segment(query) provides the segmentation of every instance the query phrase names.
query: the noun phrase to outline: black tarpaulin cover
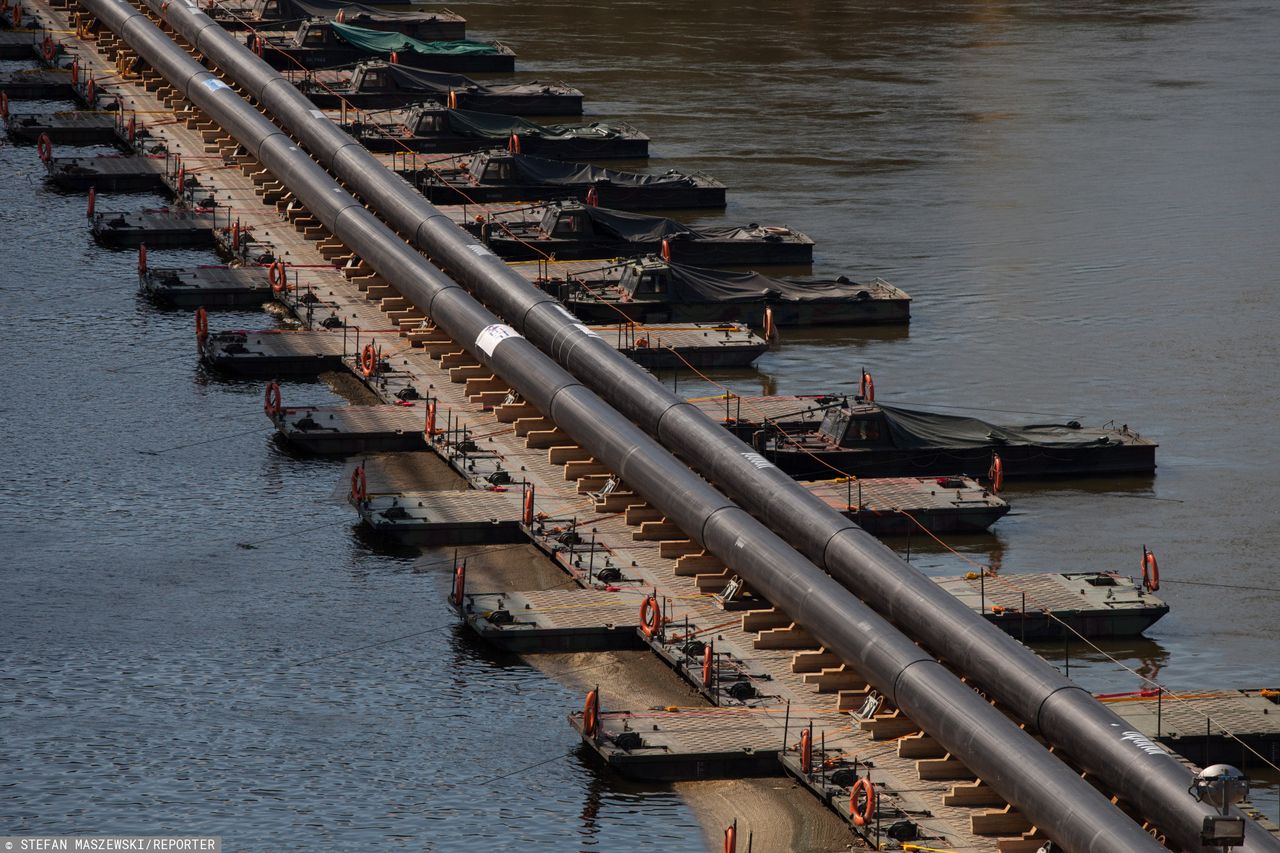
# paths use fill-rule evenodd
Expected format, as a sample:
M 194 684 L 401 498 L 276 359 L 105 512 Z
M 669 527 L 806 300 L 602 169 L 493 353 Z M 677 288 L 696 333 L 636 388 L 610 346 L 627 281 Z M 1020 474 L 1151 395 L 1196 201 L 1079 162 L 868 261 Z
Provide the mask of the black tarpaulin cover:
M 1077 447 L 1105 445 L 1117 441 L 1107 431 L 1094 429 L 1077 429 L 1064 424 L 1052 424 L 1017 426 L 999 426 L 975 418 L 940 414 L 900 408 L 877 403 L 885 417 L 894 445 L 901 448 L 954 447 L 991 447 L 995 449 L 1007 445 L 1036 445 L 1050 447 Z
M 801 281 L 774 278 L 753 272 L 729 272 L 668 263 L 668 297 L 675 302 L 702 302 L 709 301 L 729 303 L 765 300 L 787 302 L 800 302 L 847 301 L 865 298 L 866 288 L 855 283 L 843 283 L 832 281 Z
M 334 19 L 339 11 L 343 11 L 347 20 L 352 20 L 359 16 L 366 16 L 374 20 L 406 22 L 430 20 L 437 17 L 434 13 L 422 12 L 396 11 L 337 0 L 284 0 L 280 3 L 282 10 L 291 7 L 295 10 L 294 14 L 299 17 L 310 17 Z
M 397 90 L 447 95 L 450 90 L 462 93 L 500 95 L 529 95 L 549 92 L 553 89 L 550 85 L 537 82 L 490 85 L 481 84 L 463 75 L 438 72 L 397 64 L 379 63 L 380 67 L 390 74 Z
M 587 138 L 614 138 L 622 134 L 619 129 L 603 123 L 542 125 L 513 116 L 454 109 L 446 111 L 449 128 L 459 135 L 506 140 L 512 135 L 550 139 Z
M 524 155 L 512 155 L 514 166 L 521 179 L 529 183 L 547 185 L 582 186 L 604 181 L 621 186 L 677 186 L 692 187 L 696 185 L 692 177 L 674 171 L 658 175 L 623 172 L 590 165 L 558 161 Z

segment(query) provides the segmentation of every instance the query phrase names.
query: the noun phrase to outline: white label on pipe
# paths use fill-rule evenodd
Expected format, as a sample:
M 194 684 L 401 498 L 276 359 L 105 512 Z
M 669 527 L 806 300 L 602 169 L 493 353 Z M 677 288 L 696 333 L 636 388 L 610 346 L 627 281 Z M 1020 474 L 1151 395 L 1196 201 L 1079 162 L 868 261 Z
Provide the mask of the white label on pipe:
M 227 89 L 231 88 L 227 84 L 220 80 L 215 78 L 212 78 L 202 81 L 202 84 L 211 91 L 215 92 L 221 89 Z
M 495 349 L 503 340 L 520 336 L 512 327 L 502 324 L 493 324 L 484 328 L 476 339 L 476 345 L 488 356 L 492 356 Z
M 744 548 L 746 543 L 743 537 L 740 536 L 736 538 L 734 543 L 734 547 L 740 549 Z
M 761 455 L 753 452 L 745 452 L 740 454 L 756 468 L 762 470 L 775 466 Z
M 478 256 L 492 255 L 493 253 L 486 246 L 477 243 L 477 244 L 468 245 L 467 248 L 472 252 Z
M 328 117 L 326 115 L 322 110 L 314 109 L 309 111 L 311 115 L 315 118 L 320 119 L 325 119 Z
M 594 330 L 583 324 L 576 323 L 572 325 L 584 334 L 588 336 L 598 338 L 600 337 Z

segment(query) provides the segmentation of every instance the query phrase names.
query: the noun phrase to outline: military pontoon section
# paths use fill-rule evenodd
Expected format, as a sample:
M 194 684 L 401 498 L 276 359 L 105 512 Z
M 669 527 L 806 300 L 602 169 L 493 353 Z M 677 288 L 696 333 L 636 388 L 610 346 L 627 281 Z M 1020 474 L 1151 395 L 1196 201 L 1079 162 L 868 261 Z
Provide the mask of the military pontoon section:
M 401 33 L 420 40 L 462 40 L 466 34 L 466 19 L 448 10 L 392 9 L 376 4 L 345 3 L 340 0 L 258 0 L 251 4 L 237 6 L 221 3 L 214 4 L 207 13 L 227 31 L 282 29 L 309 19 L 317 19 L 349 24 L 372 30 Z
M 492 73 L 514 71 L 516 54 L 501 42 L 455 41 L 424 41 L 397 33 L 364 28 L 336 22 L 309 20 L 302 23 L 292 35 L 279 37 L 249 34 L 245 42 L 275 69 L 317 69 L 350 64 L 363 60 L 393 58 L 393 64 L 439 71 Z

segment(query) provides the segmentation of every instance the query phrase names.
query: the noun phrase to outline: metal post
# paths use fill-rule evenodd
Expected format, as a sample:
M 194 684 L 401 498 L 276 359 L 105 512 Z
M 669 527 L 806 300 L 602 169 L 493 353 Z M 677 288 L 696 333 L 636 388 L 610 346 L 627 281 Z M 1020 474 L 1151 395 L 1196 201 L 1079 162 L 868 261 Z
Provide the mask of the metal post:
M 594 568 L 594 553 L 596 542 L 596 532 L 593 528 L 589 554 L 588 580 L 589 584 L 592 580 Z
M 791 703 L 788 698 L 784 720 L 784 735 L 782 747 L 784 753 L 788 746 L 789 719 Z
M 985 583 L 986 571 L 985 567 L 980 569 L 980 611 L 985 619 L 986 614 L 985 601 Z
M 1068 627 L 1064 625 L 1064 645 L 1065 673 L 1066 677 L 1070 678 L 1070 631 Z
M 1026 639 L 1026 594 L 1024 590 L 1021 594 L 1021 640 L 1025 645 Z
M 1157 738 L 1162 737 L 1162 700 L 1163 688 L 1161 685 L 1157 685 Z

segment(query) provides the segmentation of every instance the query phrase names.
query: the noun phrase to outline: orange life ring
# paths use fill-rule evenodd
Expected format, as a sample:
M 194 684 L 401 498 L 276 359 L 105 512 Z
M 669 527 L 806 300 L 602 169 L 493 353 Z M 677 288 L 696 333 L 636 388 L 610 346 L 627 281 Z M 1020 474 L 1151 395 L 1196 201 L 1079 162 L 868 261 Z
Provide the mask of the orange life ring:
M 264 394 L 264 412 L 269 418 L 273 418 L 283 410 L 281 389 L 277 382 L 272 381 L 266 386 Z
M 287 288 L 287 276 L 283 261 L 276 260 L 268 267 L 268 277 L 269 283 L 273 292 L 278 295 L 284 292 Z
M 23 10 L 21 4 L 15 4 L 12 13 L 12 21 L 14 29 L 20 28 L 23 15 Z
M 147 257 L 147 250 L 145 244 L 140 244 L 138 254 L 138 271 L 140 276 L 146 273 L 148 268 Z
M 635 346 L 638 349 L 645 349 L 650 347 L 650 343 L 647 336 L 636 339 Z
M 427 439 L 432 439 L 436 432 L 436 426 L 437 404 L 436 400 L 430 400 L 426 409 L 425 426 L 424 431 Z
M 856 826 L 864 826 L 871 822 L 875 813 L 876 795 L 874 787 L 867 776 L 858 779 L 850 790 L 849 812 Z M 865 801 L 862 807 L 858 807 L 858 795 L 861 790 L 865 796 Z
M 241 228 L 239 219 L 237 218 L 233 224 L 232 231 L 232 245 L 233 251 L 238 251 L 240 247 Z
M 94 215 L 96 206 L 96 187 L 91 186 L 88 193 L 86 216 L 91 219 Z
M 70 69 L 71 79 L 71 83 L 73 87 L 78 85 L 79 81 L 79 62 L 78 58 L 74 58 Z
M 996 493 L 1001 492 L 1003 485 L 1003 463 L 998 453 L 993 453 L 991 462 L 988 473 L 988 478 L 991 483 L 992 491 Z
M 263 57 L 263 39 L 259 36 L 255 36 L 253 40 L 253 50 L 258 57 Z
M 1143 588 L 1149 592 L 1155 592 L 1159 590 L 1160 586 L 1160 580 L 1158 564 L 1155 555 L 1144 546 L 1143 550 L 1142 567 L 1142 580 Z
M 46 35 L 42 43 L 42 53 L 46 61 L 52 62 L 56 55 L 56 51 L 55 44 L 51 35 Z
M 597 734 L 599 727 L 599 700 L 597 691 L 593 689 L 586 694 L 583 711 L 583 735 L 593 737 Z
M 357 467 L 352 471 L 350 496 L 353 503 L 362 503 L 368 500 L 367 479 L 363 465 Z
M 518 134 L 512 133 L 508 141 L 508 151 L 511 153 L 517 154 L 521 153 L 521 146 L 520 139 Z
M 132 144 L 136 141 L 137 127 L 135 115 L 131 115 L 128 121 L 127 128 L 127 141 Z
M 86 101 L 89 107 L 93 107 L 94 105 L 96 94 L 96 80 L 91 76 L 87 81 L 86 86 Z
M 589 206 L 599 207 L 599 200 L 598 191 L 595 187 L 591 187 L 588 191 L 586 197 L 586 204 Z
M 731 825 L 725 829 L 723 853 L 736 853 L 736 826 Z
M 185 163 L 178 168 L 175 181 L 175 188 L 178 195 L 182 197 L 185 193 L 186 176 L 185 171 Z
M 461 607 L 463 603 L 465 591 L 465 564 L 458 564 L 455 568 L 454 579 L 451 600 L 455 606 Z
M 800 742 L 800 759 L 802 771 L 807 775 L 812 772 L 812 761 L 813 757 L 812 744 L 812 737 L 809 729 L 805 728 L 801 733 Z
M 456 91 L 451 89 L 448 94 L 447 101 L 447 107 L 452 110 L 458 109 L 458 99 Z
M 389 63 L 394 65 L 398 64 L 398 53 L 395 51 L 391 51 L 389 58 Z
M 195 316 L 195 328 L 198 345 L 202 348 L 209 335 L 208 315 L 206 310 L 202 305 L 196 309 Z M 279 390 L 277 385 L 277 395 Z
M 345 9 L 340 9 L 337 13 L 335 17 L 335 21 L 339 23 L 345 23 Z
M 704 647 L 704 651 L 702 669 L 702 681 L 704 686 L 710 686 L 713 669 L 714 656 L 713 647 L 709 644 Z
M 669 240 L 664 238 L 661 243 L 660 255 L 663 260 L 669 262 L 671 261 L 671 249 Z
M 9 116 L 9 99 L 6 91 L 0 91 L 0 119 L 7 119 Z
M 649 595 L 643 601 L 640 610 L 640 629 L 647 638 L 652 638 L 658 634 L 662 625 L 662 614 L 656 595 Z
M 47 133 L 41 133 L 37 142 L 37 149 L 39 158 L 47 164 L 53 159 L 53 149 L 51 141 Z
M 372 343 L 365 345 L 360 357 L 360 368 L 362 373 L 366 378 L 371 377 L 376 371 L 379 359 L 378 354 Z
M 535 493 L 535 489 L 533 485 L 529 485 L 524 495 L 523 504 L 522 521 L 525 526 L 531 527 L 534 521 L 535 515 L 534 509 Z
M 777 330 L 775 325 L 772 307 L 766 306 L 763 319 L 763 330 L 764 336 L 767 342 L 773 342 L 777 336 Z

